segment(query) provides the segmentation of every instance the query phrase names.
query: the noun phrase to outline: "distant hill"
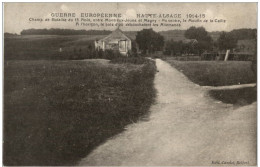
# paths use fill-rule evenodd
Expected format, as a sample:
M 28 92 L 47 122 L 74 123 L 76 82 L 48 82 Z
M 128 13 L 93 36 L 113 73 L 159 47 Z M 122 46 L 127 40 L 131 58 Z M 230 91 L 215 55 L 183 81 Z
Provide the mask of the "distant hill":
M 17 36 L 16 32 L 15 34 L 13 33 L 9 33 L 5 32 L 4 35 L 4 37 L 10 37 Z
M 21 31 L 21 35 L 107 35 L 111 33 L 111 31 L 105 30 L 83 30 L 65 29 L 57 29 L 51 28 L 53 29 L 29 29 Z

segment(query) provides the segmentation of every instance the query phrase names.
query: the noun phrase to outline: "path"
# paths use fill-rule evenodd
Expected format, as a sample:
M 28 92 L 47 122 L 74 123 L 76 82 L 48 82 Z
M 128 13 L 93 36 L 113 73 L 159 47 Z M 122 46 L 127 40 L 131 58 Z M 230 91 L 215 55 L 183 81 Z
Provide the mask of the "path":
M 121 165 L 126 166 L 164 166 L 195 165 L 199 166 L 206 165 L 214 165 L 211 161 L 227 161 L 243 161 L 248 164 L 243 165 L 256 165 L 256 103 L 243 107 L 237 109 L 233 109 L 232 105 L 227 105 L 214 100 L 206 96 L 205 89 L 191 82 L 181 73 L 164 61 L 157 59 L 156 64 L 159 71 L 156 75 L 155 80 L 155 87 L 158 93 L 157 102 L 151 108 L 151 114 L 148 121 L 129 125 L 126 131 L 112 138 L 96 149 L 89 155 L 80 161 L 78 165 L 94 165 L 117 166 Z M 222 164 L 227 166 L 229 164 Z

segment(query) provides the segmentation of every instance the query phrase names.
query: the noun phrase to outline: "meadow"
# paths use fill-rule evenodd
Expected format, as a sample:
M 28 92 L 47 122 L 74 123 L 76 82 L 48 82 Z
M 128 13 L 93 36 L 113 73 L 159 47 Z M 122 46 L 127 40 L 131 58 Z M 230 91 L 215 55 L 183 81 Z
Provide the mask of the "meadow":
M 168 59 L 165 60 L 169 63 L 184 74 L 193 82 L 201 86 L 219 86 L 234 85 L 252 83 L 256 83 L 256 77 L 253 72 L 251 68 L 251 62 L 249 61 L 226 61 L 228 62 L 220 61 L 179 61 Z
M 4 50 L 5 60 L 66 60 L 71 59 L 71 56 L 75 56 L 75 54 L 79 54 L 81 52 L 85 52 L 90 49 L 94 49 L 94 41 L 105 37 L 104 35 L 70 35 L 65 36 L 61 35 L 21 35 L 23 36 L 5 37 L 4 40 Z M 63 50 L 60 53 L 60 47 Z
M 256 76 L 252 70 L 251 61 L 226 61 L 228 62 L 220 61 L 179 61 L 168 59 L 165 60 L 169 63 L 174 67 L 180 71 L 185 75 L 193 82 L 201 86 L 219 86 L 236 85 L 252 83 L 256 83 L 257 79 Z M 250 104 L 257 100 L 257 91 L 256 87 L 250 87 L 248 88 L 231 89 L 225 90 L 226 89 L 220 90 L 211 90 L 207 93 L 215 99 L 224 102 L 222 103 L 233 104 L 237 106 L 242 106 Z
M 4 63 L 4 138 L 3 153 L 4 165 L 21 165 L 25 166 L 34 165 L 75 165 L 79 159 L 86 156 L 93 149 L 111 137 L 123 131 L 126 125 L 135 122 L 146 117 L 149 113 L 149 107 L 154 102 L 155 94 L 153 82 L 156 69 L 154 62 L 150 61 L 146 61 L 143 63 L 125 62 L 121 60 L 110 62 L 107 60 L 76 60 L 72 61 L 48 60 L 11 60 Z

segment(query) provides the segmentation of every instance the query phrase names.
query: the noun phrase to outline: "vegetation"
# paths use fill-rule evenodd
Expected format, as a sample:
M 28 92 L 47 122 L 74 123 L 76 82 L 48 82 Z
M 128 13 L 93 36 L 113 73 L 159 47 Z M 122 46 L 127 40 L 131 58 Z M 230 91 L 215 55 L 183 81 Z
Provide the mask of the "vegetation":
M 188 29 L 187 29 L 185 33 L 185 37 L 189 39 L 196 39 L 198 42 L 195 49 L 193 50 L 197 50 L 199 55 L 200 54 L 202 53 L 206 50 L 211 50 L 213 45 L 213 41 L 211 37 L 207 31 L 206 31 L 204 27 L 199 27 L 197 28 L 193 26 Z
M 236 29 L 234 30 L 233 30 L 229 32 L 232 36 L 236 38 L 236 40 L 240 40 L 251 39 L 255 39 L 257 36 L 257 29 Z
M 85 54 L 89 50 L 94 50 L 94 40 L 99 39 L 105 37 L 98 35 L 83 35 L 79 36 L 75 35 L 69 36 L 42 35 L 41 35 L 26 35 L 22 36 L 4 38 L 4 56 L 5 60 L 65 60 L 72 59 L 80 54 Z
M 241 106 L 247 105 L 252 103 L 256 101 L 257 99 L 257 93 L 256 88 L 239 88 L 241 89 L 236 89 L 218 90 L 211 90 L 209 91 L 209 95 L 218 100 L 222 101 L 222 102 L 236 105 Z
M 207 32 L 204 27 L 195 27 L 193 26 L 191 27 L 185 31 L 186 30 L 178 30 L 164 31 L 159 33 L 164 36 L 167 40 L 165 43 L 165 49 L 164 54 L 167 55 L 171 55 L 176 56 L 184 54 L 194 54 L 199 55 L 205 51 L 223 50 L 236 48 L 237 42 L 238 40 L 251 39 L 256 39 L 256 29 L 239 29 L 233 30 L 229 32 Z M 187 39 L 195 39 L 199 42 L 195 45 L 191 45 L 191 43 L 188 43 L 184 41 Z
M 188 42 L 184 43 L 183 41 L 177 41 L 169 40 L 171 41 L 167 41 L 165 45 L 165 49 L 164 54 L 167 55 L 179 56 L 183 54 L 197 54 L 198 52 L 197 47 L 197 43 L 193 45 L 192 42 Z
M 139 31 L 136 36 L 136 41 L 138 45 L 140 50 L 142 50 L 143 53 L 147 53 L 147 49 L 149 53 L 154 53 L 154 51 L 161 51 L 163 49 L 164 43 L 164 37 L 158 33 L 154 31 L 152 30 L 154 29 L 144 29 L 140 31 Z
M 6 61 L 4 67 L 4 100 L 4 165 L 8 166 L 13 165 L 20 165 L 24 166 L 35 165 L 74 165 L 81 158 L 86 156 L 92 150 L 103 142 L 108 138 L 118 133 L 123 131 L 125 126 L 130 123 L 136 122 L 147 114 L 150 106 L 154 102 L 155 92 L 153 85 L 153 81 L 155 73 L 155 64 L 151 61 L 143 63 L 145 64 L 135 65 L 128 63 L 123 65 L 121 64 L 108 63 L 104 60 L 80 61 L 40 61 Z
M 135 64 L 147 64 L 151 63 L 151 60 L 148 59 L 143 57 L 124 57 L 120 56 L 120 57 L 113 59 L 109 62 L 113 63 L 124 64 L 126 63 Z
M 221 50 L 232 49 L 236 47 L 237 43 L 238 40 L 253 39 L 255 39 L 256 41 L 257 35 L 257 30 L 255 29 L 238 29 L 228 32 L 221 32 L 221 33 L 217 41 L 218 48 Z
M 209 61 L 211 62 L 205 61 L 181 61 L 169 60 L 168 58 L 167 62 L 169 62 L 172 66 L 176 67 L 179 71 L 183 72 L 191 81 L 202 86 L 214 86 L 235 85 L 240 84 L 255 83 L 256 81 L 256 77 L 251 69 L 251 62 L 233 61 L 224 62 L 222 61 Z
M 105 36 L 91 35 L 82 35 L 78 36 L 74 35 L 69 36 L 39 35 L 27 35 L 23 36 L 20 36 L 5 38 L 5 51 L 4 49 L 5 60 L 71 60 L 94 59 L 106 59 L 110 60 L 121 56 L 118 51 L 108 50 L 104 51 L 100 50 L 100 51 L 95 50 L 94 40 L 101 38 Z M 129 55 L 136 57 L 137 55 L 135 46 L 135 42 L 133 42 L 133 48 Z
M 188 54 L 195 54 L 199 55 L 205 51 L 207 50 L 211 50 L 213 47 L 213 41 L 211 37 L 204 27 L 199 27 L 197 28 L 193 26 L 186 30 L 184 34 L 185 38 L 190 39 L 190 40 L 184 40 L 177 41 L 171 40 L 166 42 L 165 49 L 166 50 L 164 54 L 169 55 L 182 55 L 183 53 Z
M 14 37 L 18 35 L 19 34 L 13 33 L 4 33 L 4 37 Z
M 21 35 L 107 35 L 111 33 L 111 31 L 105 30 L 83 30 L 65 29 L 52 28 L 50 29 L 28 29 L 21 31 Z
M 235 48 L 237 43 L 237 39 L 230 33 L 222 32 L 220 36 L 217 41 L 218 46 L 220 50 L 234 49 Z

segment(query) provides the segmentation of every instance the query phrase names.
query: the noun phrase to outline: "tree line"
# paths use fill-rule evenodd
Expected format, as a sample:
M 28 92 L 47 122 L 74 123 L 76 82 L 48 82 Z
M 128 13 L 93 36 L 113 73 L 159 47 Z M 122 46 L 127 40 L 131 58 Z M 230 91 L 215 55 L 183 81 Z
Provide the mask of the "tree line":
M 255 29 L 241 29 L 233 30 L 229 32 L 221 32 L 219 37 L 218 37 L 217 41 L 213 41 L 212 37 L 209 34 L 204 27 L 195 27 L 193 26 L 191 27 L 185 31 L 185 38 L 190 39 L 196 39 L 196 43 L 181 41 L 173 41 L 175 40 L 166 41 L 165 46 L 165 54 L 171 55 L 186 54 L 200 54 L 206 51 L 223 51 L 229 49 L 233 50 L 232 49 L 236 48 L 237 42 L 238 40 L 253 39 L 256 41 L 257 35 L 257 30 Z
M 83 30 L 65 29 L 52 28 L 50 29 L 29 29 L 23 30 L 21 31 L 21 35 L 107 35 L 111 33 L 111 31 L 107 30 Z
M 136 36 L 136 42 L 139 48 L 143 53 L 148 54 L 154 53 L 156 51 L 163 51 L 167 54 L 175 55 L 182 54 L 200 54 L 205 51 L 209 51 L 218 50 L 218 51 L 235 48 L 238 40 L 251 39 L 256 39 L 257 33 L 257 29 L 239 29 L 233 30 L 229 32 L 221 32 L 216 42 L 213 40 L 208 31 L 203 27 L 197 27 L 193 26 L 185 31 L 184 35 L 187 40 L 174 41 L 174 40 L 165 41 L 163 36 L 160 33 L 156 32 L 152 29 L 144 29 L 138 32 Z M 63 29 L 53 28 L 51 29 L 29 29 L 21 31 L 21 35 L 107 35 L 112 32 L 108 30 L 85 30 Z M 196 40 L 196 42 L 193 41 Z

